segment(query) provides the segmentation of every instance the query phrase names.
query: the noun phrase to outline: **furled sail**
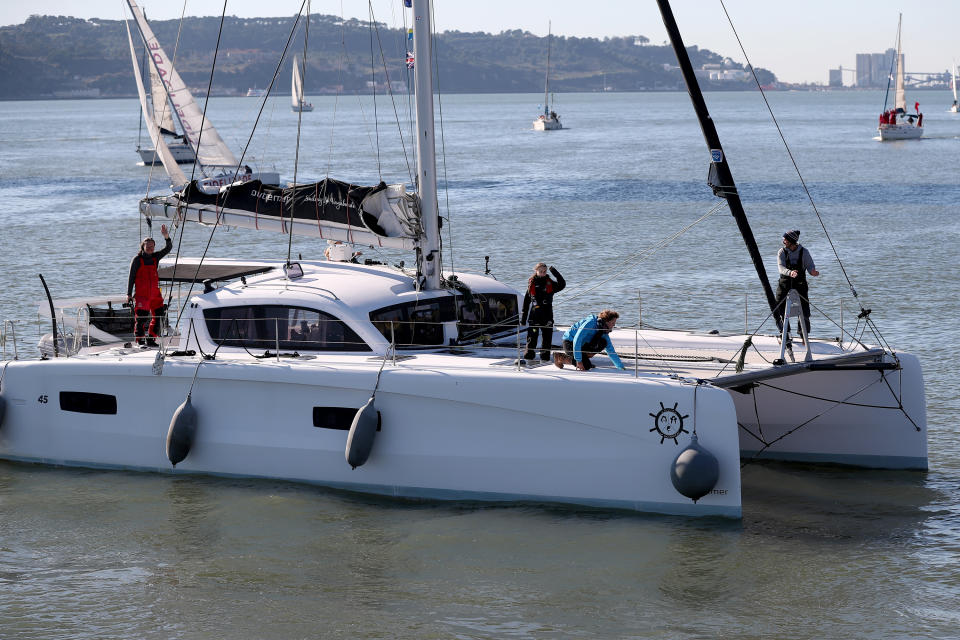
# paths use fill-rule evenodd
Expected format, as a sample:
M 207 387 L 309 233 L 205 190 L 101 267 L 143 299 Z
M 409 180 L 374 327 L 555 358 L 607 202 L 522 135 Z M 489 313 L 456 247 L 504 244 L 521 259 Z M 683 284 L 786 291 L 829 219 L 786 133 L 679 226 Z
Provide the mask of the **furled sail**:
M 158 42 L 135 0 L 126 0 L 136 22 L 142 38 L 158 75 L 166 90 L 167 95 L 189 143 L 195 149 L 200 165 L 209 166 L 237 167 L 238 161 L 211 123 L 206 119 L 167 55 Z
M 161 161 L 171 181 L 171 184 L 179 187 L 187 183 L 187 178 L 171 154 L 157 124 L 154 119 L 149 117 L 144 119 L 155 150 Z M 127 24 L 127 31 L 137 88 L 141 106 L 145 113 L 150 113 L 147 109 L 147 100 L 142 78 L 138 64 L 132 37 Z
M 292 85 L 291 99 L 292 105 L 295 109 L 300 107 L 303 103 L 303 92 L 302 79 L 300 71 L 299 62 L 296 54 L 293 58 Z
M 403 185 L 358 186 L 329 178 L 316 183 L 283 188 L 264 184 L 257 180 L 225 187 L 217 193 L 208 194 L 194 181 L 172 196 L 149 198 L 141 201 L 140 211 L 145 217 L 174 219 L 279 232 L 398 249 L 414 249 L 423 233 L 415 195 L 406 193 Z

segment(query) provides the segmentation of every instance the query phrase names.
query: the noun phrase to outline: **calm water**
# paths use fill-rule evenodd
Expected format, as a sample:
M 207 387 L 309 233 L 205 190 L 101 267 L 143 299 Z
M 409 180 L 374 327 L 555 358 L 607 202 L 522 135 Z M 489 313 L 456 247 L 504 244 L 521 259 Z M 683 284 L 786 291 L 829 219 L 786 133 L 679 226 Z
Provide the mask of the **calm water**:
M 924 474 L 754 464 L 743 469 L 743 522 L 704 521 L 529 505 L 489 506 L 396 502 L 288 484 L 85 471 L 0 463 L 0 638 L 304 638 L 327 637 L 492 638 L 638 637 L 643 638 L 948 638 L 960 629 L 960 487 L 958 290 L 960 117 L 946 113 L 947 92 L 917 94 L 925 113 L 925 140 L 882 144 L 873 139 L 881 93 L 771 93 L 771 102 L 834 245 L 863 302 L 891 345 L 920 355 L 926 374 L 931 472 Z M 558 267 L 571 285 L 558 302 L 558 320 L 569 321 L 602 305 L 620 308 L 626 324 L 636 323 L 639 295 L 644 321 L 655 326 L 742 330 L 746 298 L 751 328 L 763 319 L 763 297 L 734 223 L 724 207 L 651 256 L 644 252 L 703 216 L 717 202 L 704 184 L 709 158 L 685 93 L 561 95 L 557 107 L 568 130 L 541 134 L 530 130 L 538 96 L 447 96 L 442 101 L 444 243 L 448 267 L 482 271 L 486 255 L 494 276 L 519 287 L 540 258 Z M 19 351 L 34 354 L 42 272 L 56 297 L 121 292 L 142 229 L 136 203 L 148 190 L 149 168 L 134 166 L 139 111 L 134 100 L 0 103 L 0 319 L 15 320 Z M 771 272 L 783 230 L 799 227 L 822 272 L 810 291 L 815 305 L 849 323 L 856 303 L 758 94 L 708 94 L 708 102 Z M 313 98 L 317 111 L 303 116 L 299 180 L 330 176 L 362 183 L 408 180 L 409 126 L 395 124 L 392 104 L 370 100 Z M 292 180 L 297 121 L 282 98 L 268 104 L 249 152 Z M 212 257 L 286 257 L 286 237 L 220 229 L 212 239 Z M 259 101 L 214 98 L 207 113 L 236 151 L 245 146 Z M 182 254 L 200 255 L 211 231 L 193 227 L 185 231 Z M 293 253 L 318 258 L 323 244 L 295 239 Z M 814 334 L 837 335 L 823 318 L 814 318 Z M 155 174 L 148 191 L 162 194 L 164 183 Z

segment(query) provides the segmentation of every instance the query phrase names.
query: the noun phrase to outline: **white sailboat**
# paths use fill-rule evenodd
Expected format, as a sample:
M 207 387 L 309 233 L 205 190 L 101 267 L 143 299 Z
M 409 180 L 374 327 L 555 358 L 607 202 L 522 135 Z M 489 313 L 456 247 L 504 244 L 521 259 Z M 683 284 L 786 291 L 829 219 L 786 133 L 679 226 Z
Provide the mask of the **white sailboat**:
M 177 132 L 169 102 L 161 80 L 154 65 L 145 59 L 145 70 L 150 80 L 150 92 L 146 96 L 146 100 L 140 100 L 144 118 L 153 124 L 165 138 L 167 148 L 173 160 L 179 164 L 192 163 L 195 157 L 192 147 Z M 161 161 L 156 149 L 141 145 L 138 140 L 137 151 L 144 165 L 159 164 Z M 138 94 L 142 92 L 142 78 L 138 67 L 137 74 Z
M 901 36 L 902 14 L 898 23 L 896 54 L 896 79 L 894 109 L 887 111 L 886 106 L 889 93 L 889 85 L 885 97 L 884 110 L 881 114 L 878 130 L 881 141 L 914 139 L 919 139 L 923 133 L 923 115 L 919 111 L 919 102 L 915 106 L 915 113 L 911 114 L 907 112 L 905 93 L 905 79 L 904 58 L 901 48 Z
M 951 87 L 953 95 L 953 102 L 948 111 L 952 113 L 956 113 L 960 112 L 960 104 L 958 104 L 957 85 L 957 68 L 955 60 L 953 64 L 953 69 L 951 77 Z
M 242 166 L 198 105 L 155 36 L 135 0 L 127 0 L 140 40 L 147 52 L 151 74 L 158 79 L 151 84 L 153 110 L 148 109 L 148 103 L 129 25 L 127 23 L 127 34 L 141 106 L 145 114 L 156 111 L 160 104 L 160 120 L 144 118 L 154 147 L 150 153 L 151 161 L 155 154 L 161 161 L 174 187 L 181 188 L 190 181 L 178 166 L 178 157 L 168 144 L 161 133 L 170 126 L 179 129 L 201 174 L 204 188 L 213 190 L 236 181 L 246 181 L 256 178 L 271 184 L 279 184 L 279 174 L 275 172 L 255 172 L 248 166 Z
M 548 47 L 546 68 L 544 102 L 543 101 L 544 112 L 533 123 L 534 130 L 558 130 L 563 128 L 558 115 L 553 109 L 549 88 L 550 70 L 551 43 L 552 37 L 552 23 L 548 23 Z
M 0 362 L 0 458 L 75 466 L 286 479 L 385 495 L 456 500 L 515 500 L 585 504 L 663 513 L 740 517 L 740 456 L 841 463 L 883 468 L 927 468 L 924 383 L 916 357 L 877 348 L 808 339 L 808 357 L 795 363 L 785 361 L 786 336 L 733 336 L 623 329 L 610 332 L 618 351 L 634 365 L 620 371 L 602 356 L 591 373 L 519 361 L 518 292 L 486 275 L 444 272 L 440 247 L 431 66 L 416 66 L 417 193 L 407 193 L 403 185 L 361 187 L 334 180 L 282 189 L 252 183 L 229 186 L 213 197 L 192 184 L 175 195 L 142 201 L 142 215 L 188 223 L 240 226 L 416 251 L 413 269 L 335 261 L 182 261 L 168 266 L 173 278 L 207 283 L 205 292 L 192 295 L 159 350 L 132 349 L 120 342 L 92 344 L 79 322 L 68 352 L 46 359 Z M 757 249 L 667 1 L 658 0 L 713 155 L 711 182 L 728 203 L 753 254 Z M 429 2 L 414 1 L 414 59 L 431 60 Z M 722 356 L 742 349 L 742 371 Z
M 303 86 L 301 69 L 296 55 L 294 55 L 292 69 L 291 92 L 291 109 L 295 112 L 311 112 L 314 108 L 312 104 L 304 100 L 303 93 Z

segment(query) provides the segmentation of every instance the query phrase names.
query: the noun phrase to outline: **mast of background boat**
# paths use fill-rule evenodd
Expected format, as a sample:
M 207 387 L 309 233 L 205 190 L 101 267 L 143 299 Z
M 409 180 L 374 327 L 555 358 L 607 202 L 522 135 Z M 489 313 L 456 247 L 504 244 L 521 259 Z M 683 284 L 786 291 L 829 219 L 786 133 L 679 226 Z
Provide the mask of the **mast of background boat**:
M 424 235 L 421 243 L 419 268 L 424 277 L 423 289 L 440 289 L 439 224 L 437 191 L 433 100 L 431 38 L 431 3 L 427 0 L 414 0 L 412 4 L 414 16 L 414 68 L 417 136 L 417 192 Z
M 668 0 L 657 0 L 665 26 L 676 54 L 694 108 L 701 126 L 704 137 L 712 156 L 711 171 L 707 181 L 713 189 L 715 194 L 726 199 L 731 212 L 736 221 L 766 295 L 771 311 L 775 310 L 776 302 L 758 247 L 741 202 L 715 127 L 707 109 L 703 96 L 677 26 Z M 717 184 L 711 184 L 715 177 Z
M 549 118 L 549 109 L 548 105 L 549 87 L 550 63 L 552 27 L 552 21 L 548 21 L 548 51 L 545 81 L 544 114 L 545 118 Z

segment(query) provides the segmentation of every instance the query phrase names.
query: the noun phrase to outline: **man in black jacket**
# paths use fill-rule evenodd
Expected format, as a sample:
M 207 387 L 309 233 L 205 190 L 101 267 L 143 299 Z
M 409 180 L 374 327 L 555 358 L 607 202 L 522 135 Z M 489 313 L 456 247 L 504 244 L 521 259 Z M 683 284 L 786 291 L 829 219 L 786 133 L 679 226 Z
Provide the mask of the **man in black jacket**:
M 526 350 L 523 359 L 530 360 L 534 359 L 538 337 L 542 336 L 541 343 L 540 357 L 542 361 L 549 361 L 551 356 L 553 326 L 554 322 L 553 313 L 553 295 L 565 288 L 565 280 L 555 267 L 549 267 L 549 271 L 557 279 L 554 280 L 547 275 L 548 268 L 545 263 L 541 262 L 535 266 L 533 275 L 529 278 L 523 302 L 521 324 L 528 324 Z

